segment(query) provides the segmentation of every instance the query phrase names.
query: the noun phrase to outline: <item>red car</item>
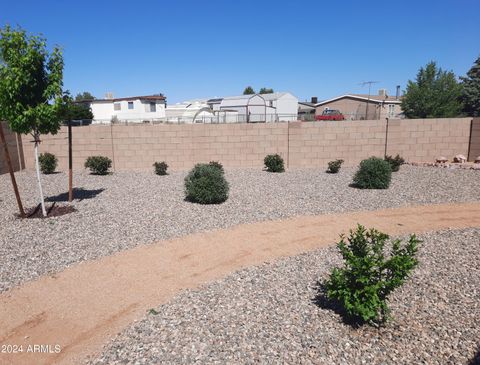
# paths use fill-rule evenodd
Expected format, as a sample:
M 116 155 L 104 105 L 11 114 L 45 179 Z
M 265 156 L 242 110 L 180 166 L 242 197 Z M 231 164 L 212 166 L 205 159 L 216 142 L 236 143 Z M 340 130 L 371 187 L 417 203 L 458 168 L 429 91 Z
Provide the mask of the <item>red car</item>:
M 327 109 L 323 111 L 321 115 L 319 115 L 315 116 L 315 120 L 322 121 L 330 121 L 345 120 L 345 118 L 343 114 L 338 110 Z

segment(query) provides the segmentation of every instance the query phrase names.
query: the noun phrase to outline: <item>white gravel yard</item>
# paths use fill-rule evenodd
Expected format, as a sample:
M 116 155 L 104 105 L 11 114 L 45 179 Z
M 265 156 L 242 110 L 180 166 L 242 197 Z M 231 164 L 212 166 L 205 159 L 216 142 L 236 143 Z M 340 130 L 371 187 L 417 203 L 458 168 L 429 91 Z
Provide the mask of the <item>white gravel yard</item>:
M 394 319 L 383 328 L 377 329 L 367 326 L 355 329 L 343 323 L 338 313 L 316 304 L 316 281 L 326 279 L 332 267 L 341 265 L 342 261 L 335 247 L 331 247 L 236 272 L 221 280 L 207 285 L 199 289 L 186 291 L 168 303 L 156 308 L 157 314 L 149 314 L 116 337 L 96 359 L 90 359 L 90 364 L 221 364 L 228 363 L 243 364 L 264 363 L 319 364 L 476 364 L 479 359 L 473 360 L 480 346 L 480 265 L 480 228 L 449 230 L 425 234 L 419 237 L 424 240 L 419 249 L 419 266 L 405 285 L 394 292 L 389 301 Z
M 22 220 L 15 218 L 16 205 L 8 174 L 0 175 L 0 292 L 44 274 L 57 272 L 77 262 L 93 259 L 135 246 L 190 233 L 233 226 L 237 224 L 302 215 L 377 209 L 417 204 L 478 201 L 480 196 L 480 175 L 478 171 L 441 169 L 422 167 L 403 166 L 400 172 L 394 174 L 391 186 L 387 191 L 361 190 L 350 187 L 354 169 L 344 168 L 337 174 L 328 174 L 321 170 L 294 170 L 281 174 L 274 174 L 256 170 L 227 170 L 226 175 L 231 187 L 230 198 L 224 204 L 213 206 L 201 206 L 184 201 L 183 186 L 184 173 L 176 173 L 166 176 L 157 176 L 152 173 L 120 172 L 107 176 L 93 176 L 86 173 L 76 174 L 74 180 L 75 187 L 84 188 L 84 199 L 73 202 L 77 212 L 56 218 Z M 64 173 L 42 176 L 46 196 L 59 200 L 66 199 L 67 177 Z M 33 172 L 21 172 L 16 174 L 25 207 L 36 206 L 37 190 Z

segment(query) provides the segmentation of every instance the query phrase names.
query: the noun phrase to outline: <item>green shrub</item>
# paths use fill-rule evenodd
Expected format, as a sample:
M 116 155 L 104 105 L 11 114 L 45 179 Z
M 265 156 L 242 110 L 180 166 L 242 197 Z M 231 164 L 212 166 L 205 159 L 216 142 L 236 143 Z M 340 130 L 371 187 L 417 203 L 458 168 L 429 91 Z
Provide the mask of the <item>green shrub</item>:
M 223 173 L 224 173 L 224 169 L 222 164 L 220 162 L 216 161 L 211 161 L 210 160 L 209 165 L 217 168 Z
M 155 169 L 155 173 L 158 175 L 167 175 L 168 164 L 166 162 L 162 161 L 163 162 L 155 162 L 153 165 Z
M 204 204 L 217 204 L 226 201 L 228 197 L 229 185 L 224 176 L 223 172 L 218 167 L 207 164 L 197 164 L 188 174 L 185 179 L 185 189 L 186 199 L 189 201 Z
M 47 152 L 39 155 L 39 159 L 40 169 L 43 174 L 52 174 L 56 169 L 58 161 L 57 157 L 53 154 Z
M 359 188 L 364 189 L 388 189 L 391 179 L 392 170 L 390 164 L 384 160 L 376 157 L 372 157 L 362 161 L 358 170 L 355 175 L 353 180 L 355 185 Z
M 264 160 L 265 167 L 268 172 L 283 172 L 285 171 L 284 166 L 284 162 L 283 158 L 279 155 L 278 154 L 275 154 L 271 155 L 267 155 Z
M 421 241 L 417 239 L 415 235 L 410 236 L 408 243 L 404 244 L 398 239 L 391 242 L 391 253 L 386 256 L 385 247 L 389 236 L 374 229 L 367 230 L 359 224 L 355 231 L 351 231 L 346 243 L 343 234 L 338 244 L 338 248 L 345 262 L 344 268 L 334 268 L 325 284 L 326 294 L 328 299 L 337 301 L 345 312 L 347 318 L 358 323 L 367 323 L 377 325 L 384 322 L 388 319 L 389 309 L 387 305 L 387 298 L 392 291 L 403 284 L 418 263 L 416 258 L 417 246 Z
M 331 161 L 328 163 L 328 167 L 327 172 L 332 173 L 338 173 L 339 169 L 340 170 L 342 163 L 343 165 L 344 160 L 340 159 L 336 159 L 338 160 Z
M 110 158 L 103 156 L 89 156 L 84 164 L 85 168 L 89 168 L 92 174 L 101 175 L 105 175 L 109 172 L 108 171 L 111 166 L 112 162 Z
M 397 154 L 395 157 L 390 156 L 386 155 L 385 157 L 385 161 L 387 161 L 390 165 L 393 173 L 399 171 L 401 165 L 405 163 L 405 160 Z

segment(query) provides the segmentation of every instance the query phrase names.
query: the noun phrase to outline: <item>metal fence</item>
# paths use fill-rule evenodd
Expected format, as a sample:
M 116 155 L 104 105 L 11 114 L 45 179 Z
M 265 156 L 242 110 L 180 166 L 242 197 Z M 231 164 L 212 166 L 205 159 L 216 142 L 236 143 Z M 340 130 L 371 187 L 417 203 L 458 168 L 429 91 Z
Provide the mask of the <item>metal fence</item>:
M 242 114 L 231 114 L 219 113 L 212 116 L 190 116 L 168 117 L 150 119 L 138 118 L 125 120 L 119 119 L 106 119 L 80 120 L 72 121 L 72 125 L 109 124 L 121 124 L 125 125 L 132 124 L 219 124 L 242 123 L 271 123 L 295 121 L 299 120 L 297 114 L 252 114 L 248 115 Z

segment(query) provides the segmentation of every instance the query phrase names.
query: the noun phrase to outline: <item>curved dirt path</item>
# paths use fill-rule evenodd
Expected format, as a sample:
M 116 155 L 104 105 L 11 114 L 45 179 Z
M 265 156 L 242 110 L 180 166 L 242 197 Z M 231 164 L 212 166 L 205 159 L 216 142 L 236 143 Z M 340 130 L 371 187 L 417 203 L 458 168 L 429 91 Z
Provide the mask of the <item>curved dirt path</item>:
M 111 338 L 134 320 L 142 317 L 147 310 L 167 301 L 183 289 L 195 287 L 241 268 L 323 247 L 337 241 L 340 233 L 345 233 L 359 223 L 394 235 L 410 233 L 419 233 L 449 228 L 480 227 L 480 203 L 421 206 L 366 212 L 300 217 L 283 220 L 241 225 L 234 228 L 191 235 L 146 246 L 142 246 L 94 261 L 81 263 L 53 276 L 46 276 L 13 289 L 0 295 L 0 345 L 23 345 L 23 352 L 15 354 L 0 353 L 0 364 L 73 364 L 82 363 L 86 356 L 95 354 Z

